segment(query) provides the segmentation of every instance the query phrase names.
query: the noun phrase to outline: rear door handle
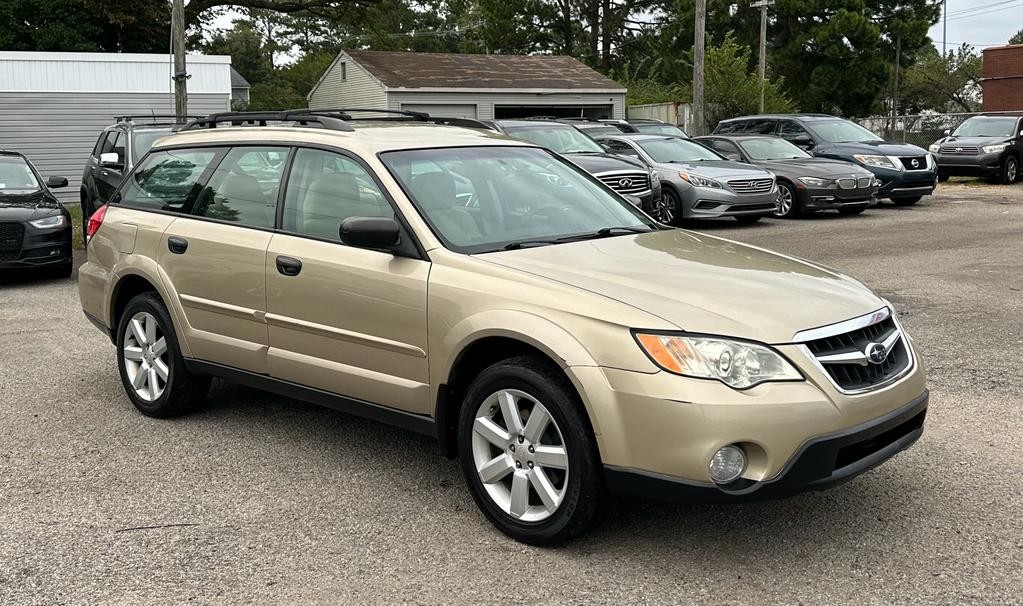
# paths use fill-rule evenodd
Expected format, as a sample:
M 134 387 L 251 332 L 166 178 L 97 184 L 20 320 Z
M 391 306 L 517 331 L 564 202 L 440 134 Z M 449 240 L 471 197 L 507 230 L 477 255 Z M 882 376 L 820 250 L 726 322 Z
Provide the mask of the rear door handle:
M 298 259 L 285 256 L 278 256 L 276 259 L 276 266 L 279 272 L 280 273 L 287 276 L 297 276 L 300 272 L 302 268 L 302 262 Z
M 169 251 L 176 254 L 184 254 L 188 247 L 188 241 L 182 237 L 170 236 L 167 242 Z

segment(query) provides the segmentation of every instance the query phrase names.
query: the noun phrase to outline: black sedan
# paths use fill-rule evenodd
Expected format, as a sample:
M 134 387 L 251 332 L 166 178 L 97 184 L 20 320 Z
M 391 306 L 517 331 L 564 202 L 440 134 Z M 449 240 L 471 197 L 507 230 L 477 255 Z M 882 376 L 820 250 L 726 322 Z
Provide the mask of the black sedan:
M 859 166 L 845 161 L 814 157 L 784 139 L 768 136 L 733 136 L 711 135 L 695 139 L 733 160 L 753 164 L 769 170 L 776 175 L 779 192 L 779 205 L 773 216 L 789 218 L 822 210 L 834 209 L 843 214 L 858 214 L 867 208 L 876 204 L 880 183 L 873 173 Z
M 44 183 L 38 172 L 25 156 L 16 152 L 0 151 L 0 270 L 23 268 L 44 269 L 60 276 L 69 277 L 73 271 L 72 250 L 72 231 L 70 214 L 50 192 L 50 188 L 66 187 L 68 183 L 65 177 L 51 177 Z

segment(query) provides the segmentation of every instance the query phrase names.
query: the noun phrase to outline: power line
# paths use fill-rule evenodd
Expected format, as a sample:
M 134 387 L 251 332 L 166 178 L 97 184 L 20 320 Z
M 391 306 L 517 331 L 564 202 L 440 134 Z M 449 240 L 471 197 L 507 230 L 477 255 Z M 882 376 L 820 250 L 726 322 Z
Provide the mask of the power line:
M 1009 4 L 1018 0 L 1002 0 L 1000 1 L 982 5 L 977 5 L 962 9 L 953 10 L 947 14 L 951 16 L 971 13 L 992 7 Z
M 959 15 L 950 17 L 949 21 L 968 19 L 1009 9 L 1017 8 L 1019 5 L 1018 3 L 1007 6 L 1002 6 L 997 8 L 993 8 L 988 10 Z

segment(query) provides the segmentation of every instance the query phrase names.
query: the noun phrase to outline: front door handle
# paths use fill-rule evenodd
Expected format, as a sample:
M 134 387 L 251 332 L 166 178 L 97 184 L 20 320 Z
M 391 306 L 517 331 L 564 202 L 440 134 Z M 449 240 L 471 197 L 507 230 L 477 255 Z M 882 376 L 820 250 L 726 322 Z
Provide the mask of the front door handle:
M 182 237 L 170 236 L 167 242 L 169 251 L 176 254 L 184 254 L 188 247 L 188 241 Z
M 280 273 L 287 276 L 297 276 L 300 272 L 302 268 L 302 262 L 298 259 L 285 256 L 278 256 L 276 259 L 276 266 L 279 272 Z

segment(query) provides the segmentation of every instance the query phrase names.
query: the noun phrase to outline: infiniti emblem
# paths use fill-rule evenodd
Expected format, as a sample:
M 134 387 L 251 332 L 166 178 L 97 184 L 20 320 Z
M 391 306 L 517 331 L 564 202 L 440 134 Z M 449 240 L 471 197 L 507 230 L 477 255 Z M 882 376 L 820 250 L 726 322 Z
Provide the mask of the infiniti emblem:
M 623 178 L 619 180 L 618 184 L 620 187 L 627 188 L 632 186 L 632 179 L 628 178 Z
M 871 343 L 866 348 L 865 353 L 870 363 L 877 365 L 882 364 L 887 359 L 889 352 L 882 343 Z

